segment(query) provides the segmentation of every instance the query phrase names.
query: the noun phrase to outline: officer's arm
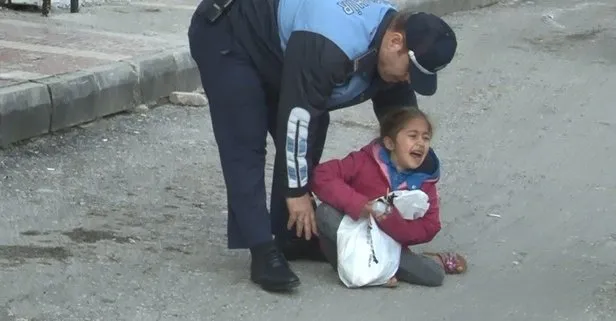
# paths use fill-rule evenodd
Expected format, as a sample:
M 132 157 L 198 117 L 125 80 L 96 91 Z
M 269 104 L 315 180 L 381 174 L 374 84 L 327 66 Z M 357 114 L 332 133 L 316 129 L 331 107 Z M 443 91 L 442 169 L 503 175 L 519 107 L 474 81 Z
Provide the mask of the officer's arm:
M 374 112 L 379 120 L 388 112 L 397 108 L 404 107 L 417 106 L 417 99 L 414 91 L 409 83 L 399 83 L 377 93 L 372 99 Z
M 350 65 L 348 57 L 339 47 L 330 40 L 318 34 L 305 31 L 295 31 L 291 35 L 286 49 L 282 74 L 277 124 L 277 143 L 276 148 L 278 157 L 284 158 L 287 193 L 287 197 L 295 197 L 300 196 L 308 192 L 308 184 L 312 169 L 313 147 L 318 131 L 326 131 L 328 128 L 318 128 L 318 118 L 327 112 L 325 104 L 331 94 L 335 83 L 342 82 L 346 75 L 345 71 Z

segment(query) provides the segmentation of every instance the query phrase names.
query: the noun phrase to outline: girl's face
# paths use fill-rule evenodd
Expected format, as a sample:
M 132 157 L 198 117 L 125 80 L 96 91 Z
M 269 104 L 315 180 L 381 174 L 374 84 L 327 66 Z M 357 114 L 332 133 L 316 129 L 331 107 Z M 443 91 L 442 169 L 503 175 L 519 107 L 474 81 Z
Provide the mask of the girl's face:
M 429 131 L 429 126 L 426 120 L 422 118 L 416 118 L 411 120 L 399 131 L 394 140 L 388 136 L 384 140 L 385 147 L 391 152 L 391 157 L 392 161 L 396 166 L 399 171 L 412 169 L 416 169 L 422 164 L 426 157 L 430 147 L 431 135 Z

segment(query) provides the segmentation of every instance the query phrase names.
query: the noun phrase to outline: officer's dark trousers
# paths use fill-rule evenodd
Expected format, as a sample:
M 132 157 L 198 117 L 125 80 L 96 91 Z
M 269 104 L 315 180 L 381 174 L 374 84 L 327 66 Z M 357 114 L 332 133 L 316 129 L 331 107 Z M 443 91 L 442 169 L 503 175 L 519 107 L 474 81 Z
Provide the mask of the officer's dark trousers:
M 285 169 L 280 167 L 285 165 L 285 157 L 276 157 L 269 212 L 266 206 L 265 172 L 266 140 L 268 132 L 276 140 L 276 117 L 278 94 L 275 90 L 270 90 L 262 81 L 246 51 L 233 38 L 227 18 L 223 17 L 212 25 L 197 13 L 192 19 L 188 34 L 191 54 L 199 69 L 203 88 L 208 99 L 214 135 L 218 146 L 221 165 L 226 186 L 228 209 L 228 247 L 232 249 L 247 248 L 272 240 L 272 233 L 279 239 L 291 238 L 295 231 L 287 231 L 288 212 L 284 194 L 285 190 L 280 187 L 286 178 Z M 318 162 L 325 140 L 325 134 L 317 138 L 313 162 Z M 317 125 L 325 127 L 324 134 L 329 123 L 329 117 L 324 115 Z

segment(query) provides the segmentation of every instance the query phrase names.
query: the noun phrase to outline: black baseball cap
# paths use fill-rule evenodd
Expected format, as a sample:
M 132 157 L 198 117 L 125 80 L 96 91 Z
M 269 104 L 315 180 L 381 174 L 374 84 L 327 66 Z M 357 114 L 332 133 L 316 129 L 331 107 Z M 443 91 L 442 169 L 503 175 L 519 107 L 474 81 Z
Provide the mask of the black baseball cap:
M 447 66 L 452 60 L 455 54 L 457 47 L 457 40 L 454 32 L 448 24 L 441 18 L 433 14 L 421 12 L 411 14 L 406 23 L 406 42 L 409 53 L 410 63 L 409 65 L 410 83 L 416 93 L 426 96 L 431 96 L 437 91 L 437 72 Z

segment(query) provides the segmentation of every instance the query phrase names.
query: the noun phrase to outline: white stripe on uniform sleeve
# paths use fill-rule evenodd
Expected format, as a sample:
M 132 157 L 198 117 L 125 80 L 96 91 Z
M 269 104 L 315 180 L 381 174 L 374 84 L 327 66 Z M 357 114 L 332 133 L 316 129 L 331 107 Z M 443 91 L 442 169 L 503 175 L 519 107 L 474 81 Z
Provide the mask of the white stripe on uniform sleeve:
M 308 164 L 306 159 L 308 140 L 308 128 L 310 120 L 310 113 L 305 109 L 300 107 L 296 107 L 291 110 L 287 124 L 286 147 L 287 175 L 289 188 L 297 188 L 304 187 L 308 182 Z

